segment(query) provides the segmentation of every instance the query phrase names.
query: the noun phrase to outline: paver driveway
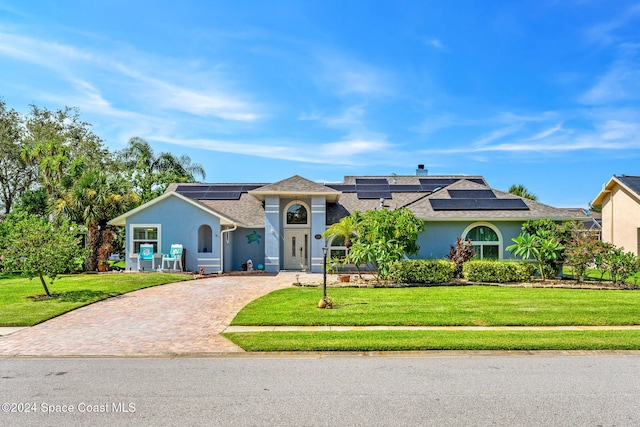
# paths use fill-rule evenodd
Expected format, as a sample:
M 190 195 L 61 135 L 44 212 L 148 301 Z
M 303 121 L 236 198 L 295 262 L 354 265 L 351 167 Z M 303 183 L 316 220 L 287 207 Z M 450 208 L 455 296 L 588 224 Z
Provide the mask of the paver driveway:
M 124 355 L 150 355 L 195 354 L 244 351 L 220 335 L 240 309 L 249 302 L 274 290 L 290 286 L 296 281 L 296 273 L 287 272 L 276 275 L 258 275 L 214 277 L 147 288 L 80 308 L 40 324 L 0 338 L 0 356 L 51 356 L 92 355 L 101 356 Z M 299 273 L 301 281 L 317 280 L 321 275 Z

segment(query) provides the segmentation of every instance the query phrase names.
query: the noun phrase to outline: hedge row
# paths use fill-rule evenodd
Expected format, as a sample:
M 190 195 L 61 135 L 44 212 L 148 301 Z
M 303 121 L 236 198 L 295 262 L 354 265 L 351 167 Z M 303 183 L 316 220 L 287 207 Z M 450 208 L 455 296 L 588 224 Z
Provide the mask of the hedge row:
M 468 280 L 474 282 L 502 283 L 517 282 L 528 282 L 535 271 L 537 266 L 527 262 L 509 261 L 484 261 L 479 260 L 475 261 L 470 261 L 463 264 L 463 276 Z
M 452 281 L 456 266 L 454 262 L 443 260 L 404 260 L 393 263 L 386 278 L 395 283 L 413 283 L 417 284 L 446 283 Z M 463 263 L 463 277 L 472 282 L 497 283 L 528 282 L 536 269 L 535 265 L 527 262 L 517 261 L 486 261 L 479 260 Z
M 391 265 L 390 270 L 386 278 L 391 281 L 397 283 L 446 283 L 452 281 L 456 265 L 454 262 L 443 260 L 404 260 L 395 262 Z

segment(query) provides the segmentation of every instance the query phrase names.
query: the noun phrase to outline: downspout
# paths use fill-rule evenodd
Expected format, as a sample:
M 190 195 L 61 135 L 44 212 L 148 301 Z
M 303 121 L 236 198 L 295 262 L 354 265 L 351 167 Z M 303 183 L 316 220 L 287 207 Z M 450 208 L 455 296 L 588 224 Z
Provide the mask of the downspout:
M 233 224 L 233 226 L 234 227 L 221 230 L 220 249 L 220 273 L 224 273 L 224 243 L 225 239 L 224 238 L 225 233 L 229 233 L 236 230 L 237 228 L 237 224 Z

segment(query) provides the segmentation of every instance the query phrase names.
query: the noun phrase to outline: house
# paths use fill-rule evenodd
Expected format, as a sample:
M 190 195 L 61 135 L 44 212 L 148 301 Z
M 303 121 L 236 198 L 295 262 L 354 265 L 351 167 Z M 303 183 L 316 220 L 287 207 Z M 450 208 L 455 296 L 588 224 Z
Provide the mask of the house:
M 416 258 L 444 258 L 458 237 L 471 238 L 478 258 L 507 259 L 513 255 L 505 249 L 520 232 L 522 223 L 528 219 L 545 218 L 561 221 L 587 219 L 584 215 L 553 207 L 490 188 L 482 176 L 430 176 L 420 167 L 415 176 L 346 176 L 341 183 L 317 183 L 299 176 L 294 176 L 275 183 L 171 184 L 164 194 L 110 221 L 111 225 L 126 227 L 126 260 L 128 269 L 137 269 L 137 256 L 141 244 L 152 244 L 157 253 L 168 251 L 171 244 L 179 243 L 185 247 L 185 268 L 190 271 L 203 270 L 208 273 L 241 269 L 250 260 L 253 267 L 271 272 L 286 270 L 323 272 L 323 247 L 329 247 L 329 257 L 342 254 L 346 249 L 338 239 L 326 242 L 322 234 L 328 226 L 357 210 L 408 208 L 427 223 L 425 230 L 419 237 L 420 250 Z
M 622 175 L 614 176 L 604 185 L 602 190 L 593 201 L 592 206 L 602 206 L 602 240 L 613 244 L 637 255 L 640 254 L 640 176 L 633 176 Z

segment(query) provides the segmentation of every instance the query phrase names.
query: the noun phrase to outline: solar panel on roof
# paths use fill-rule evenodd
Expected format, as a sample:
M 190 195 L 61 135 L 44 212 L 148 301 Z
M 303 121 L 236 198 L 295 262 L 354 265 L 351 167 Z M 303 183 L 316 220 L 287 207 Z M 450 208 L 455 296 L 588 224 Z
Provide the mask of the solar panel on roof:
M 389 185 L 387 184 L 382 184 L 362 185 L 358 184 L 356 187 L 357 192 L 358 191 L 389 191 Z
M 343 192 L 354 192 L 356 191 L 356 187 L 355 185 L 347 184 L 326 184 L 326 186 L 335 190 Z
M 419 181 L 421 185 L 433 185 L 444 186 L 449 185 L 458 181 L 459 181 L 459 178 L 420 178 Z
M 357 194 L 358 199 L 381 199 L 379 198 L 391 199 L 391 195 L 390 191 L 358 191 Z
M 242 189 L 243 185 L 239 184 L 240 185 L 226 184 L 224 185 L 212 185 L 209 187 L 209 191 L 221 192 L 228 191 L 242 191 Z
M 236 200 L 240 199 L 241 191 L 209 191 L 204 194 L 200 199 L 205 200 Z
M 496 197 L 492 190 L 487 189 L 487 190 L 460 189 L 459 189 L 451 189 L 447 190 L 451 198 L 460 199 L 473 199 L 492 198 L 496 198 Z
M 356 178 L 356 185 L 368 185 L 381 184 L 385 184 L 389 185 L 387 179 L 383 178 Z
M 419 185 L 399 184 L 389 185 L 390 191 L 395 192 L 418 192 L 422 191 L 422 187 Z
M 175 191 L 179 193 L 186 192 L 208 191 L 209 187 L 209 185 L 178 185 Z
M 486 185 L 486 182 L 481 178 L 470 178 L 469 181 L 480 184 L 485 185 Z
M 242 192 L 246 192 L 251 191 L 264 186 L 265 184 L 259 184 L 257 185 L 242 185 Z
M 520 199 L 508 199 L 487 198 L 483 199 L 430 199 L 431 206 L 436 211 L 442 211 L 447 210 L 451 211 L 464 210 L 529 210 L 528 206 Z

